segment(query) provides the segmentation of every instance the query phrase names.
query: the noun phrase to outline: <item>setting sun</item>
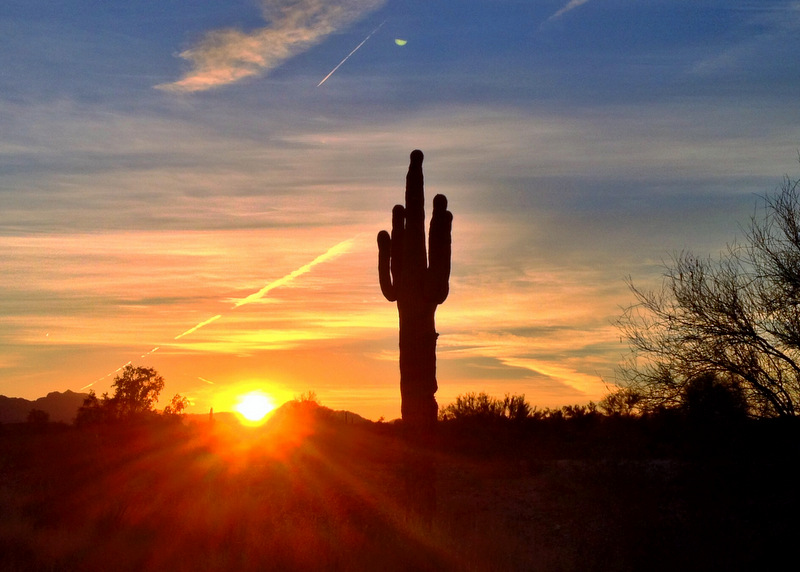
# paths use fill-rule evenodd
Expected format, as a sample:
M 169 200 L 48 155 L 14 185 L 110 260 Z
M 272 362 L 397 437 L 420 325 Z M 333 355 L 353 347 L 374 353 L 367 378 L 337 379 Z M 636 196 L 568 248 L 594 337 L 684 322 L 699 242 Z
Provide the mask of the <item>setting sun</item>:
M 263 393 L 258 391 L 254 391 L 241 396 L 235 408 L 236 411 L 249 422 L 260 422 L 269 412 L 275 408 L 275 404 L 271 398 Z

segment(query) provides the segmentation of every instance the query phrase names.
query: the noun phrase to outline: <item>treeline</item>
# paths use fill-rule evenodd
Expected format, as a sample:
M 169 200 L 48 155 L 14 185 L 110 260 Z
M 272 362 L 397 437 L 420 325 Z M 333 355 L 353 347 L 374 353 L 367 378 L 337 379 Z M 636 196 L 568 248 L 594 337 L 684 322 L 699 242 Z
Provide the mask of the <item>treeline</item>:
M 764 458 L 787 459 L 797 457 L 800 452 L 800 423 L 793 419 L 760 419 L 747 416 L 746 408 L 710 380 L 696 383 L 685 400 L 668 407 L 641 410 L 631 406 L 631 393 L 622 390 L 610 394 L 600 402 L 539 409 L 527 402 L 524 395 L 506 394 L 502 399 L 483 392 L 459 395 L 453 403 L 439 407 L 439 445 L 442 449 L 475 455 L 527 461 L 547 459 L 586 458 L 602 459 L 625 458 Z

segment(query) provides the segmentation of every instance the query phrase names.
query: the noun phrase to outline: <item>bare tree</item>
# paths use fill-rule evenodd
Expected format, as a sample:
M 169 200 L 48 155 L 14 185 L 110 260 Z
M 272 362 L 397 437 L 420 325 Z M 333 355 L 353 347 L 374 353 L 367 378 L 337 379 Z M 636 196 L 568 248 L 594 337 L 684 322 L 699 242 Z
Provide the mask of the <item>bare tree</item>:
M 629 284 L 637 302 L 625 310 L 618 324 L 632 349 L 631 359 L 621 369 L 627 385 L 641 396 L 641 407 L 680 405 L 692 380 L 711 374 L 745 399 L 751 415 L 793 417 L 799 413 L 800 401 L 800 181 L 787 178 L 776 194 L 763 197 L 744 235 L 744 244 L 733 244 L 717 259 L 698 257 L 688 251 L 677 255 L 667 267 L 660 290 L 648 291 Z

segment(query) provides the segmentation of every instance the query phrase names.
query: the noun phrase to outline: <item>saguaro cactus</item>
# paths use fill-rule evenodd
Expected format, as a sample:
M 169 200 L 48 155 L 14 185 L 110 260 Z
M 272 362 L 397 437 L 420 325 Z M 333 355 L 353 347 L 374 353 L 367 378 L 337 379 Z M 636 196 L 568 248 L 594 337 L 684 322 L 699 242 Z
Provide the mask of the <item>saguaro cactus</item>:
M 436 377 L 436 343 L 438 335 L 435 329 L 434 315 L 438 305 L 444 302 L 448 295 L 451 264 L 451 237 L 452 215 L 447 209 L 447 198 L 437 194 L 433 201 L 433 212 L 430 224 L 428 253 L 425 246 L 424 182 L 422 168 L 423 152 L 416 150 L 411 153 L 406 183 L 405 206 L 397 205 L 392 210 L 392 234 L 382 230 L 377 236 L 379 255 L 378 267 L 380 287 L 387 300 L 397 303 L 399 318 L 399 330 L 401 409 L 403 421 L 410 427 L 424 432 L 435 424 L 437 417 L 437 404 L 434 395 L 438 388 Z

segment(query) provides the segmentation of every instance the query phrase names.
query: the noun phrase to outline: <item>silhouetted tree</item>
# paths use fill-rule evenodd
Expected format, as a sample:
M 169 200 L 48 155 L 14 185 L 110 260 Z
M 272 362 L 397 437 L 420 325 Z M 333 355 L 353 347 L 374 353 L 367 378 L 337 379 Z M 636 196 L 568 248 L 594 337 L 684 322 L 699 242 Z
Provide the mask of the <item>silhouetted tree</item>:
M 164 407 L 163 414 L 166 416 L 172 416 L 179 417 L 185 415 L 185 410 L 188 406 L 189 402 L 187 398 L 177 393 L 171 400 L 169 404 Z
M 157 373 L 155 369 L 128 364 L 123 369 L 121 373 L 115 377 L 113 384 L 114 394 L 111 398 L 121 417 L 127 417 L 148 412 L 152 412 L 165 383 L 163 378 Z
M 295 401 L 302 403 L 313 403 L 319 405 L 321 405 L 318 398 L 316 392 L 312 390 L 308 390 L 295 397 Z
M 155 369 L 127 364 L 115 378 L 112 387 L 115 393 L 110 397 L 106 392 L 99 399 L 95 392 L 91 391 L 78 411 L 76 419 L 76 425 L 81 425 L 125 419 L 155 412 L 154 407 L 165 384 L 163 377 L 158 374 Z M 188 403 L 182 396 L 176 395 L 168 406 L 170 413 L 181 413 Z
M 724 379 L 713 373 L 706 373 L 688 381 L 684 389 L 683 402 L 681 406 L 690 421 L 697 423 L 714 423 L 735 421 L 745 418 L 747 414 L 748 406 L 741 389 L 735 379 Z
M 484 420 L 504 418 L 505 409 L 503 401 L 491 396 L 484 392 L 477 393 L 471 392 L 457 396 L 454 402 L 441 408 L 439 417 L 444 420 L 475 419 L 482 419 Z
M 616 387 L 607 394 L 598 404 L 598 408 L 607 416 L 631 416 L 639 413 L 639 404 L 642 398 L 639 392 L 629 387 Z
M 109 405 L 109 398 L 107 394 L 103 394 L 102 398 L 98 398 L 94 390 L 90 390 L 88 395 L 84 400 L 82 405 L 78 410 L 75 423 L 78 426 L 90 425 L 105 421 L 113 416 L 108 413 L 112 410 Z
M 36 408 L 30 410 L 27 416 L 27 422 L 34 424 L 40 424 L 39 425 L 48 423 L 50 419 L 50 415 L 45 411 Z
M 632 359 L 621 368 L 629 387 L 641 396 L 641 406 L 645 409 L 662 406 L 680 406 L 691 393 L 690 383 L 707 375 L 717 376 L 738 392 L 749 407 L 749 413 L 756 416 L 792 417 L 797 415 L 800 396 L 800 204 L 799 181 L 786 178 L 776 195 L 764 197 L 745 234 L 745 244 L 731 244 L 718 260 L 700 258 L 687 252 L 678 255 L 667 268 L 662 288 L 656 291 L 641 290 L 630 285 L 638 302 L 626 310 L 619 323 L 632 348 Z
M 526 419 L 530 416 L 532 409 L 529 403 L 525 399 L 525 394 L 515 395 L 506 394 L 503 405 L 504 407 L 505 414 L 509 419 L 518 421 Z

